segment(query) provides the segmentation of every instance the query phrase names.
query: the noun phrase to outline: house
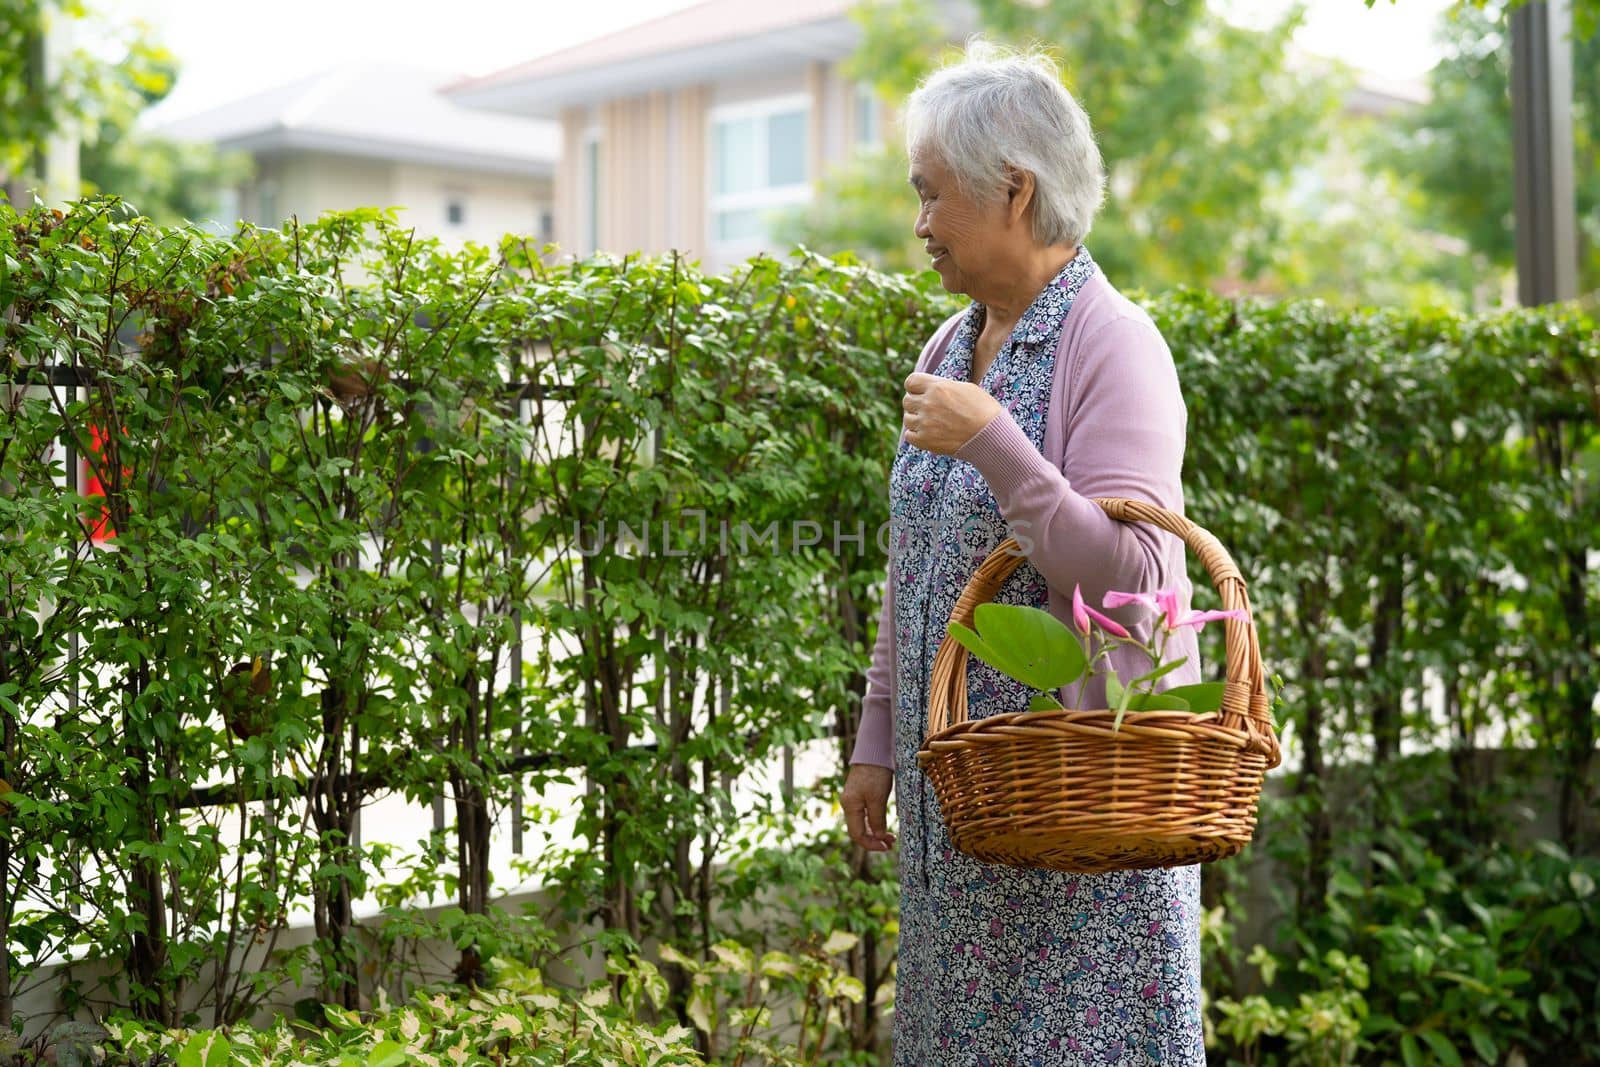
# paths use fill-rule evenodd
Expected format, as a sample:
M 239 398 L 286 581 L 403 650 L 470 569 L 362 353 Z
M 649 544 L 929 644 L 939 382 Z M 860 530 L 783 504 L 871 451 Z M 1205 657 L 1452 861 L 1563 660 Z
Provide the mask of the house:
M 772 214 L 809 199 L 813 182 L 829 165 L 847 158 L 858 144 L 881 142 L 886 124 L 882 106 L 868 88 L 849 79 L 840 66 L 859 44 L 861 31 L 848 12 L 856 0 L 710 0 L 512 68 L 450 86 L 446 95 L 463 106 L 560 121 L 562 148 L 556 183 L 555 237 L 569 252 L 686 250 L 714 270 L 768 248 Z
M 510 68 L 449 86 L 445 95 L 468 108 L 560 121 L 562 148 L 555 184 L 555 236 L 566 253 L 687 251 L 714 272 L 758 252 L 778 250 L 771 233 L 775 215 L 811 198 L 816 178 L 864 144 L 883 143 L 892 119 L 868 87 L 850 80 L 843 64 L 861 42 L 861 30 L 849 13 L 859 0 L 705 0 L 692 6 Z M 1385 83 L 1357 71 L 1343 102 L 1348 115 L 1384 115 L 1416 104 L 1420 86 Z M 930 0 L 954 41 L 978 28 L 977 15 L 969 0 Z M 1319 76 L 1345 78 L 1330 60 L 1306 57 Z
M 398 206 L 402 223 L 454 245 L 470 239 L 492 245 L 509 232 L 550 240 L 554 226 L 552 184 L 560 145 L 556 123 L 490 114 L 461 107 L 437 91 L 454 77 L 395 66 L 370 66 L 328 71 L 197 114 L 158 124 L 154 130 L 172 139 L 209 142 L 223 150 L 248 152 L 256 163 L 253 180 L 224 196 L 224 215 L 274 227 L 292 215 L 308 220 L 326 211 L 366 206 Z

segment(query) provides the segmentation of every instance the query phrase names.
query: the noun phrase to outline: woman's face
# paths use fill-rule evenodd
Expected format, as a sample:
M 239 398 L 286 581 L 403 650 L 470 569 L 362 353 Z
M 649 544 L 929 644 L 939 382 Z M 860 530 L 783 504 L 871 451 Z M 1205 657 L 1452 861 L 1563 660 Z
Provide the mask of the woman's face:
M 909 180 L 919 197 L 920 207 L 914 231 L 932 258 L 932 266 L 947 291 L 981 299 L 973 287 L 983 288 L 984 279 L 1004 276 L 995 272 L 1005 260 L 1004 252 L 1010 242 L 1007 197 L 999 197 L 983 202 L 958 189 L 956 179 L 942 161 L 927 152 L 912 155 Z

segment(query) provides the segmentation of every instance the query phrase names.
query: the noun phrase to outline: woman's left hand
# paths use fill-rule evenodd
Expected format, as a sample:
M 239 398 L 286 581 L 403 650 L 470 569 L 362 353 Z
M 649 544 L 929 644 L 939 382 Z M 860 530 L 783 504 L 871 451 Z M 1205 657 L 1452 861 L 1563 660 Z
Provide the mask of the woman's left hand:
M 918 371 L 906 378 L 903 405 L 906 440 L 911 444 L 932 453 L 953 455 L 996 417 L 1002 414 L 1002 408 L 992 395 L 976 384 L 943 378 Z

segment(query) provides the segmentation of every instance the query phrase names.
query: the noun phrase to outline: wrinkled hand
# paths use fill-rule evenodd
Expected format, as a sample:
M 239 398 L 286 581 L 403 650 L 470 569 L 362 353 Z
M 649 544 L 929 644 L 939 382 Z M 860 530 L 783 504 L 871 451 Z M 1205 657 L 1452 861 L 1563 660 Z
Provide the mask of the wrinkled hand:
M 919 372 L 910 375 L 905 382 L 906 391 L 902 402 L 907 442 L 932 453 L 953 455 L 1003 410 L 994 397 L 978 385 Z
M 841 802 L 850 838 L 860 847 L 870 852 L 886 852 L 894 845 L 895 835 L 886 828 L 887 802 L 893 785 L 894 773 L 890 768 L 866 764 L 855 764 L 850 767 L 841 796 Z

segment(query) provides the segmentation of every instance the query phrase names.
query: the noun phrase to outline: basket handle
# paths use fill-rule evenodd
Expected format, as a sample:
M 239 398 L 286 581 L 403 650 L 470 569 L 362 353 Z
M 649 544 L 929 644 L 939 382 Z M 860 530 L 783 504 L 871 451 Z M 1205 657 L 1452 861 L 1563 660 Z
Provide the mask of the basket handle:
M 1266 754 L 1270 767 L 1279 763 L 1280 751 L 1266 690 L 1259 643 L 1245 581 L 1235 562 L 1214 535 L 1181 515 L 1150 503 L 1120 498 L 1098 498 L 1093 500 L 1110 518 L 1124 522 L 1146 522 L 1179 536 L 1205 567 L 1225 609 L 1244 609 L 1245 618 L 1225 620 L 1226 671 L 1220 725 L 1249 734 L 1248 749 Z M 930 735 L 969 719 L 966 680 L 967 650 L 957 640 L 942 640 L 931 672 L 928 729 Z M 1026 560 L 1016 539 L 1006 539 L 979 565 L 951 611 L 950 620 L 972 628 L 976 606 L 992 600 L 1008 577 Z

